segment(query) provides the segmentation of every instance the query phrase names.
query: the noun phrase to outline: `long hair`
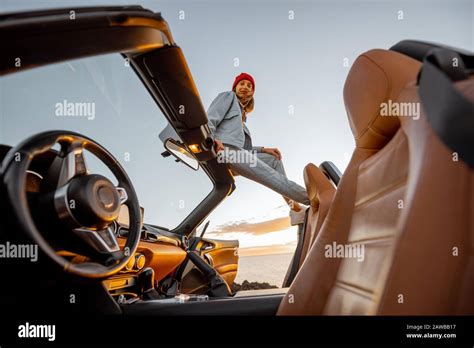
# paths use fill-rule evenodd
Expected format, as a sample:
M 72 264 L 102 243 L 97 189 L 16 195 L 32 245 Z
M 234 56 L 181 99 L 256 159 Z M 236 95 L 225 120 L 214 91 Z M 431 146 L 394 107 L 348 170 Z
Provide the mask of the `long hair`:
M 252 97 L 248 98 L 239 98 L 238 96 L 239 102 L 239 103 L 243 111 L 243 119 L 245 123 L 247 116 L 247 114 L 253 111 L 255 104 L 253 94 Z

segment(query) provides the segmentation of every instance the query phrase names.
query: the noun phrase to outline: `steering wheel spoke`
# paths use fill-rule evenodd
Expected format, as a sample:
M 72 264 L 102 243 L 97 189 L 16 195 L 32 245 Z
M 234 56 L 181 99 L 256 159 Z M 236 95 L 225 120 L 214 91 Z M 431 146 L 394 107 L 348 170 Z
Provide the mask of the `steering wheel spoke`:
M 68 151 L 64 158 L 63 158 L 58 180 L 57 187 L 60 187 L 64 185 L 70 180 L 75 177 L 83 175 L 87 175 L 89 173 L 82 147 L 70 145 L 66 151 Z
M 122 187 L 118 186 L 117 185 L 116 189 L 119 194 L 120 202 L 120 204 L 124 204 L 126 203 L 128 199 L 128 195 L 126 189 Z
M 82 239 L 91 247 L 96 251 L 100 253 L 113 253 L 119 251 L 120 247 L 117 239 L 114 233 L 112 226 L 108 226 L 107 228 L 100 230 L 94 230 L 82 227 L 73 229 L 74 233 Z

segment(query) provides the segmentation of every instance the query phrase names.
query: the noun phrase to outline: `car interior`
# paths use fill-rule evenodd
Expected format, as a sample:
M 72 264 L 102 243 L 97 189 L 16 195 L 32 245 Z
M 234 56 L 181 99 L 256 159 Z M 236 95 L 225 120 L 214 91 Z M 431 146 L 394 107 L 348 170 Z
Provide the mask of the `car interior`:
M 303 223 L 298 226 L 298 244 L 282 289 L 234 291 L 232 285 L 238 273 L 238 242 L 206 238 L 205 233 L 214 209 L 235 191 L 234 175 L 225 163 L 218 163 L 205 111 L 182 50 L 174 41 L 170 29 L 161 14 L 136 6 L 82 8 L 73 23 L 62 9 L 0 15 L 0 37 L 4 47 L 0 77 L 82 57 L 114 53 L 127 60 L 180 139 L 166 141 L 163 156 L 170 156 L 191 167 L 198 165 L 212 181 L 213 191 L 173 230 L 147 223 L 133 182 L 111 152 L 86 134 L 61 130 L 51 130 L 31 135 L 19 144 L 0 144 L 0 244 L 38 244 L 40 251 L 40 263 L 16 259 L 1 259 L 0 264 L 5 279 L 13 279 L 0 288 L 1 312 L 48 311 L 134 316 L 193 315 L 248 315 L 271 316 L 336 315 L 474 315 L 474 142 L 474 54 L 441 44 L 406 40 L 387 48 L 362 52 L 352 65 L 344 86 L 344 103 L 355 146 L 348 167 L 341 173 L 329 159 L 319 165 L 309 164 L 304 168 L 304 182 L 311 201 Z M 381 115 L 380 105 L 391 102 L 421 104 L 420 118 Z M 358 245 L 365 249 L 364 259 L 327 257 L 327 245 Z M 83 156 L 85 150 L 94 154 L 116 176 L 117 184 L 102 175 L 90 172 Z M 81 305 L 68 307 L 72 295 Z M 182 105 L 186 106 L 187 116 L 178 112 Z M 16 57 L 21 57 L 21 67 L 15 66 Z M 71 40 L 81 44 L 70 47 Z M 28 301 L 32 295 L 39 301 Z

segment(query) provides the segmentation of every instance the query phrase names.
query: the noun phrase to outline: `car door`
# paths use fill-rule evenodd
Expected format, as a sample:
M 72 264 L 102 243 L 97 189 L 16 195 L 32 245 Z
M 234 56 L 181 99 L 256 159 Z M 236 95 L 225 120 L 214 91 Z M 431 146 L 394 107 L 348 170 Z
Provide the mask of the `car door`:
M 197 244 L 196 249 L 200 254 L 223 278 L 232 292 L 233 283 L 237 275 L 239 257 L 238 252 L 239 244 L 239 240 L 222 240 L 206 238 L 202 238 Z M 205 293 L 207 289 L 203 275 L 191 262 L 188 262 L 181 281 L 181 292 L 186 293 Z

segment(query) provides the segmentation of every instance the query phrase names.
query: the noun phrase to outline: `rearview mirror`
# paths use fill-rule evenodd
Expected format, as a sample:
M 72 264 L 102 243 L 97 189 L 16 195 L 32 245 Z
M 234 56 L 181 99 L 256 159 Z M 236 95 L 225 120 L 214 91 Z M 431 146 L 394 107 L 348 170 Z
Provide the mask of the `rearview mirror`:
M 176 158 L 194 170 L 198 170 L 199 166 L 199 162 L 196 159 L 188 150 L 184 145 L 180 144 L 173 139 L 169 138 L 165 141 L 164 145 L 168 152 L 172 154 Z

